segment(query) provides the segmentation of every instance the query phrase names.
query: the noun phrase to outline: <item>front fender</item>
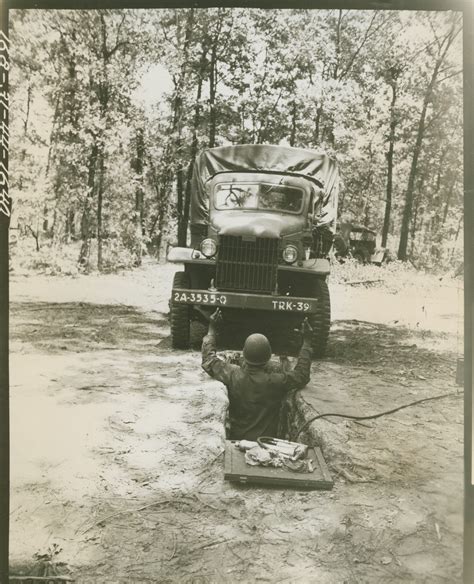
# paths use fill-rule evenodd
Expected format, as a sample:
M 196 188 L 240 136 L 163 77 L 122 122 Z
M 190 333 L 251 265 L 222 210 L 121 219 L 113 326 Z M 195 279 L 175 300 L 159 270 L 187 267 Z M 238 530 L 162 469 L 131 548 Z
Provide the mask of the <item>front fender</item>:
M 170 247 L 167 253 L 167 261 L 171 263 L 197 263 L 201 264 L 205 263 L 209 265 L 215 265 L 215 260 L 206 258 L 200 251 L 192 248 L 182 247 Z
M 300 265 L 279 265 L 277 269 L 284 271 L 304 273 L 315 273 L 321 275 L 328 275 L 330 272 L 330 264 L 328 259 L 322 258 L 303 260 Z

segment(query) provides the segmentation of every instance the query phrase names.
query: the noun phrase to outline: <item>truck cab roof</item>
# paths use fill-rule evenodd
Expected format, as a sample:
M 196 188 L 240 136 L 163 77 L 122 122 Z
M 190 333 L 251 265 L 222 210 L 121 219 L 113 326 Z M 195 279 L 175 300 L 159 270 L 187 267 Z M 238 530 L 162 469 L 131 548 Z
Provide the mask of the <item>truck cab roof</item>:
M 209 203 L 213 183 L 212 179 L 219 175 L 240 173 L 295 176 L 308 179 L 323 191 L 323 206 L 337 208 L 337 202 L 339 187 L 339 174 L 336 161 L 322 151 L 289 147 L 285 146 L 253 144 L 243 144 L 213 148 L 204 150 L 196 157 L 193 173 L 193 177 L 190 220 L 191 224 L 207 223 Z

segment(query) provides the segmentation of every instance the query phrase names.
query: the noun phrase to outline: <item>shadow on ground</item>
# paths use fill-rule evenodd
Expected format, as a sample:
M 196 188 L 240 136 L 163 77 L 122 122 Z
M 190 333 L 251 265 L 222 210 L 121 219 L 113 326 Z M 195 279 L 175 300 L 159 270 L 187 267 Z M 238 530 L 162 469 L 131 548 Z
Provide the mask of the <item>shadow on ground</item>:
M 32 344 L 35 348 L 51 352 L 60 351 L 74 351 L 79 352 L 95 349 L 121 349 L 137 351 L 156 346 L 169 336 L 168 319 L 163 313 L 145 313 L 131 306 L 78 303 L 15 302 L 10 304 L 11 326 L 10 340 L 13 344 L 17 341 Z M 156 314 L 156 318 L 150 315 Z
M 10 337 L 11 343 L 28 343 L 39 349 L 51 352 L 72 351 L 79 352 L 94 349 L 119 349 L 135 351 L 151 351 L 159 345 L 161 350 L 172 351 L 169 333 L 168 315 L 161 312 L 143 312 L 131 306 L 82 303 L 12 302 L 10 308 L 12 326 Z M 424 377 L 435 377 L 442 374 L 451 376 L 455 374 L 456 354 L 452 350 L 440 352 L 435 348 L 447 343 L 453 346 L 453 338 L 444 333 L 436 333 L 401 327 L 355 320 L 333 321 L 326 359 L 338 363 L 372 368 L 374 373 L 384 372 L 402 375 L 412 372 L 416 375 Z M 207 328 L 197 322 L 191 325 L 191 345 L 194 350 L 199 350 L 202 337 Z M 221 345 L 221 349 L 240 349 L 246 335 L 235 335 L 233 345 Z
M 330 341 L 327 352 L 326 359 L 336 363 L 367 367 L 374 373 L 382 372 L 403 375 L 412 372 L 416 375 L 424 377 L 438 377 L 440 374 L 454 376 L 457 355 L 452 349 L 454 343 L 451 335 L 418 330 L 400 326 L 393 326 L 357 320 L 340 320 L 333 323 L 330 336 Z M 439 352 L 438 348 L 446 344 L 450 345 L 451 350 Z

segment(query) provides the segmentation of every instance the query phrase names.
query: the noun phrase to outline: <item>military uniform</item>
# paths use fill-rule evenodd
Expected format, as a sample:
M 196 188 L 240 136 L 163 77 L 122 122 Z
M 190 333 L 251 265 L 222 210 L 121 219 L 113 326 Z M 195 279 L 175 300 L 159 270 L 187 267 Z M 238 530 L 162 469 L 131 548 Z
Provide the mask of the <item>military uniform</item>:
M 255 440 L 261 436 L 277 436 L 280 407 L 286 393 L 292 390 L 302 388 L 310 381 L 311 347 L 309 342 L 305 340 L 299 354 L 297 363 L 292 370 L 286 371 L 270 362 L 264 365 L 252 365 L 245 363 L 241 366 L 228 363 L 216 355 L 215 338 L 213 334 L 209 334 L 204 337 L 202 348 L 202 367 L 209 375 L 227 386 L 229 399 L 230 439 L 239 439 Z

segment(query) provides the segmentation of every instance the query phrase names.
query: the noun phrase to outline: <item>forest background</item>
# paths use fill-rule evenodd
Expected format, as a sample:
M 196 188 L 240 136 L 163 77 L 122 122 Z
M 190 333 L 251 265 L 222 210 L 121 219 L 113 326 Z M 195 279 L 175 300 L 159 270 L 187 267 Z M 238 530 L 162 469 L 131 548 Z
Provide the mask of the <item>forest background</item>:
M 11 62 L 10 191 L 14 202 L 10 253 L 18 266 L 68 274 L 94 270 L 107 271 L 139 265 L 145 253 L 164 260 L 169 242 L 186 243 L 194 156 L 203 148 L 238 143 L 269 143 L 324 150 L 338 161 L 343 182 L 339 203 L 339 219 L 360 223 L 377 231 L 380 245 L 389 248 L 393 257 L 436 272 L 454 270 L 462 263 L 463 185 L 462 152 L 462 17 L 459 13 L 323 10 L 270 10 L 234 8 L 148 10 L 13 10 L 10 15 Z

